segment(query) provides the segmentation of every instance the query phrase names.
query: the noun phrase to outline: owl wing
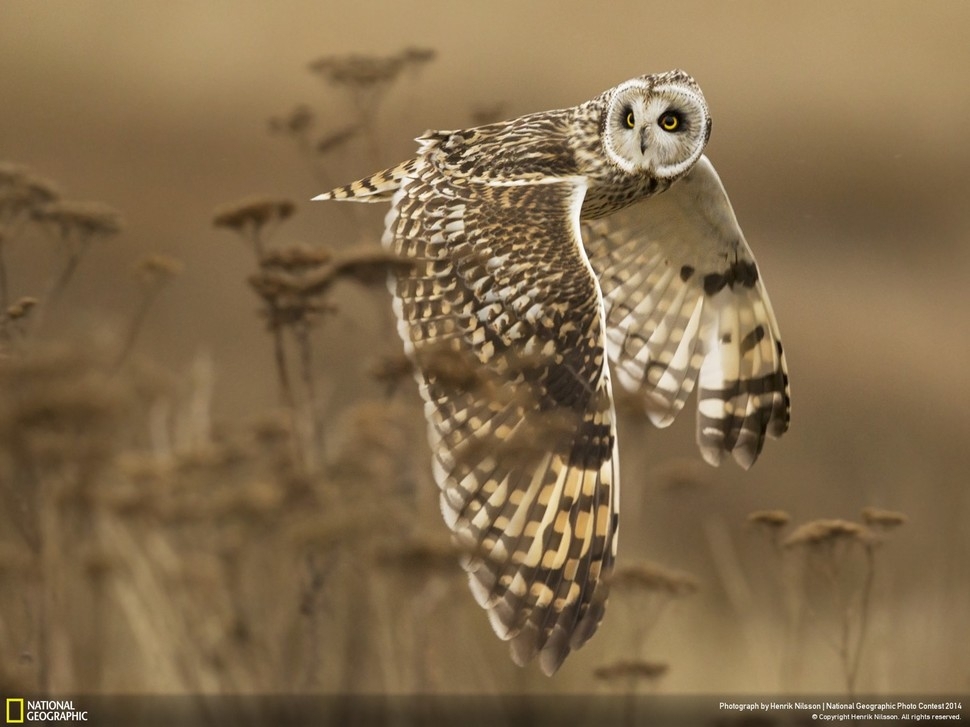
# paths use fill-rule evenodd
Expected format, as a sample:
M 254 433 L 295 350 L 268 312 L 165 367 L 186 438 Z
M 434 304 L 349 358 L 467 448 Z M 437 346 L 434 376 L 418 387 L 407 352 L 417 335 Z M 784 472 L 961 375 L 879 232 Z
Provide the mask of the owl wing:
M 724 188 L 708 158 L 702 156 L 691 172 L 664 192 L 638 203 L 605 220 L 584 224 L 585 245 L 602 287 L 607 320 L 608 353 L 622 387 L 643 394 L 649 416 L 656 426 L 669 426 L 699 379 L 697 426 L 697 441 L 705 459 L 716 466 L 727 452 L 745 469 L 754 464 L 767 436 L 778 437 L 789 427 L 790 400 L 787 367 L 775 317 L 756 264 L 740 229 Z
M 529 180 L 503 184 L 470 180 L 441 172 L 428 154 L 421 157 L 394 197 L 384 240 L 385 246 L 412 263 L 390 281 L 399 331 L 418 371 L 443 516 L 467 554 L 463 559 L 472 591 L 500 638 L 511 641 L 513 659 L 521 665 L 538 654 L 542 671 L 552 674 L 572 649 L 581 646 L 594 632 L 605 610 L 606 587 L 603 581 L 615 558 L 618 483 L 614 416 L 599 289 L 581 243 L 579 213 L 586 188 L 583 178 Z

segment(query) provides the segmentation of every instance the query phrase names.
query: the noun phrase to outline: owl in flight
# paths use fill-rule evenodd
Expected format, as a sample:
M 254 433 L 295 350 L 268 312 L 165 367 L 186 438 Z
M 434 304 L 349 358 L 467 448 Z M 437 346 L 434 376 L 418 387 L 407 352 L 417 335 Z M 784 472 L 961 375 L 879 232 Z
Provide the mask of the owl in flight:
M 703 458 L 716 466 L 729 452 L 744 469 L 754 464 L 767 436 L 778 437 L 788 429 L 790 402 L 787 371 L 777 326 L 760 274 L 717 174 L 703 152 L 711 132 L 711 119 L 701 89 L 687 73 L 678 70 L 631 79 L 580 105 L 464 130 L 426 132 L 415 158 L 315 198 L 390 203 L 383 245 L 408 263 L 389 279 L 400 335 L 416 369 L 425 410 L 443 517 L 460 545 L 472 592 L 500 638 L 510 641 L 513 660 L 520 665 L 537 656 L 545 674 L 554 674 L 568 654 L 591 638 L 603 616 L 617 543 L 619 488 L 617 442 L 611 378 L 643 401 L 645 412 L 657 427 L 670 424 L 698 382 L 696 436 Z

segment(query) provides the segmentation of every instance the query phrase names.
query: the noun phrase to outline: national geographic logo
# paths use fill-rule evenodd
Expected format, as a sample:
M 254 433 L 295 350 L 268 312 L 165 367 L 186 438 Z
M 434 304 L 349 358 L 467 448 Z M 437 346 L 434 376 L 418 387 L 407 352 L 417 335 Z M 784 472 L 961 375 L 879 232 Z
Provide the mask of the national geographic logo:
M 88 722 L 88 711 L 76 709 L 72 700 L 27 700 L 23 698 L 6 698 L 5 719 L 7 724 L 45 723 Z

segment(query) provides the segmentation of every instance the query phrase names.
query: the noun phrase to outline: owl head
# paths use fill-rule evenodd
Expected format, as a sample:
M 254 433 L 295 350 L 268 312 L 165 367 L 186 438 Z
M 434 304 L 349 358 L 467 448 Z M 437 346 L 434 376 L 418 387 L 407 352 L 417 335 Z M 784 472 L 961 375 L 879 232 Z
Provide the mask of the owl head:
M 710 135 L 712 122 L 702 92 L 692 77 L 683 71 L 676 70 L 665 73 L 634 78 L 605 93 L 605 111 L 600 125 L 606 157 L 626 172 L 633 174 L 647 173 L 656 178 L 673 180 L 688 171 L 701 155 Z

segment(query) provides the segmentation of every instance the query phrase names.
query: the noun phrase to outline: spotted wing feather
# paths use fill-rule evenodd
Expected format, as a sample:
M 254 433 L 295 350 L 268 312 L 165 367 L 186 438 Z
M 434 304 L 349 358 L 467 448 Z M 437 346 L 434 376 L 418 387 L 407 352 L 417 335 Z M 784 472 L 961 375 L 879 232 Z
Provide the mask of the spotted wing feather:
M 506 184 L 486 183 L 440 173 L 430 141 L 393 200 L 384 245 L 411 262 L 407 272 L 400 272 L 390 281 L 402 339 L 418 368 L 443 516 L 467 552 L 464 562 L 472 591 L 500 638 L 511 641 L 513 659 L 521 664 L 536 656 L 548 675 L 594 633 L 604 611 L 606 595 L 603 577 L 612 567 L 616 547 L 618 483 L 614 419 L 599 290 L 580 241 L 579 215 L 586 183 L 579 178 L 534 180 Z
M 714 168 L 703 155 L 691 172 L 665 192 L 642 201 L 605 220 L 584 224 L 584 235 L 590 261 L 601 281 L 607 318 L 608 351 L 621 386 L 644 395 L 648 415 L 658 427 L 672 423 L 698 381 L 697 440 L 704 458 L 717 465 L 728 452 L 746 469 L 757 459 L 767 435 L 778 437 L 788 429 L 790 401 L 787 367 L 775 318 L 758 269 Z

